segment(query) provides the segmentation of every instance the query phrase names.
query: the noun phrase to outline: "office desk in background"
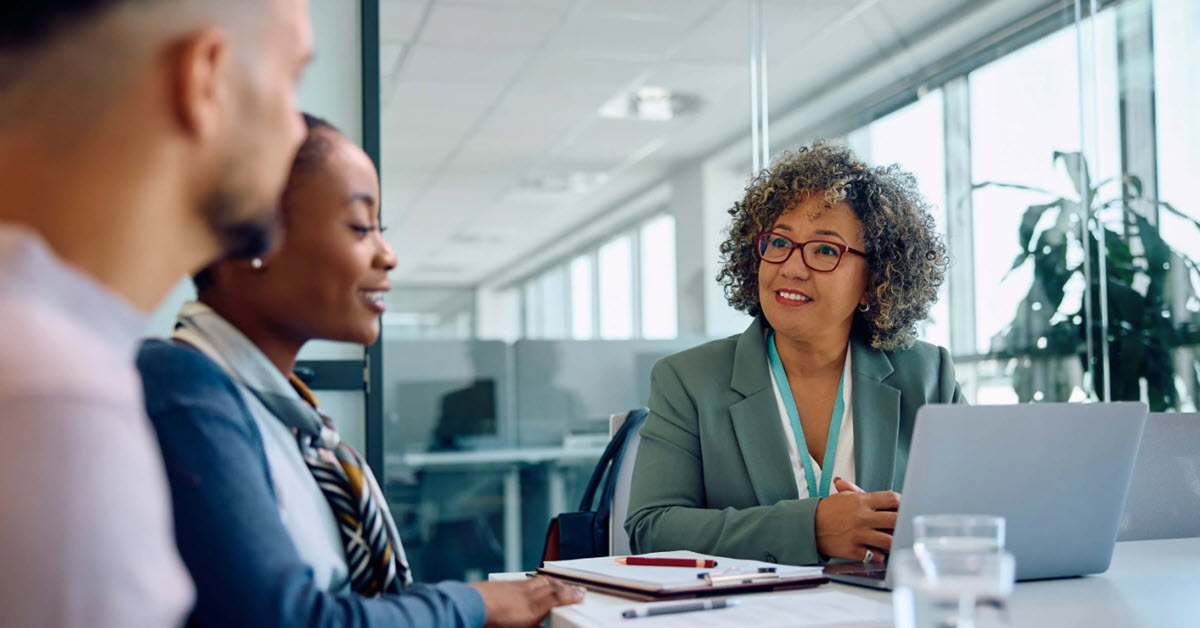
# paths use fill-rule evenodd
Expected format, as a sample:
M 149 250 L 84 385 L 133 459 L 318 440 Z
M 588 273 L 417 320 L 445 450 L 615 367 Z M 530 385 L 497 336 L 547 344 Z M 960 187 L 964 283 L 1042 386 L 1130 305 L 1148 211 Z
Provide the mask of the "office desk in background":
M 1116 545 L 1112 565 L 1104 574 L 1078 578 L 1018 583 L 1009 602 L 1013 628 L 1045 628 L 1071 626 L 1094 628 L 1181 627 L 1200 626 L 1200 538 L 1123 542 Z M 551 628 L 599 628 L 613 626 L 628 628 L 661 628 L 665 626 L 692 626 L 688 614 L 632 619 L 621 619 L 620 612 L 637 604 L 628 600 L 590 592 L 584 602 L 577 606 L 555 609 L 546 623 Z M 743 600 L 742 606 L 716 611 L 704 611 L 706 622 L 715 619 L 720 612 L 730 626 L 746 625 L 738 618 L 749 611 L 754 598 L 790 596 L 798 603 L 806 597 L 817 603 L 822 593 L 837 592 L 876 603 L 865 605 L 877 609 L 879 603 L 890 605 L 890 593 L 831 583 L 811 590 L 734 597 Z M 784 616 L 776 623 L 754 622 L 754 628 L 798 627 L 796 616 Z M 868 621 L 855 626 L 890 626 L 890 621 Z M 497 574 L 502 579 L 510 574 Z
M 522 569 L 521 469 L 528 466 L 545 465 L 548 476 L 548 512 L 545 521 L 536 525 L 544 527 L 552 517 L 568 510 L 563 470 L 572 467 L 593 467 L 604 451 L 604 447 L 569 447 L 523 448 L 389 454 L 384 458 L 389 474 L 398 473 L 474 470 L 493 470 L 503 474 L 503 547 L 505 571 L 515 572 Z

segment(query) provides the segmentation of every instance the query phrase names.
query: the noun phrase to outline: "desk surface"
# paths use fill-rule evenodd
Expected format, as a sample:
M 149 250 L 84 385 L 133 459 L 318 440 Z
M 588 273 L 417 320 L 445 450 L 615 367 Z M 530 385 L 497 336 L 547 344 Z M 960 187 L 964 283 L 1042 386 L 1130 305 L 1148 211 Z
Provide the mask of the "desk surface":
M 1200 538 L 1117 543 L 1110 569 L 1105 573 L 1089 577 L 1021 583 L 1016 586 L 1010 605 L 1013 627 L 1087 626 L 1091 627 L 1200 626 Z M 634 605 L 631 601 L 590 592 L 581 606 L 556 608 L 548 622 L 551 628 L 594 628 L 604 626 L 649 627 L 645 620 L 622 620 L 619 612 Z M 845 585 L 831 584 L 809 591 L 760 594 L 771 596 L 805 596 L 827 591 L 836 591 L 890 605 L 890 593 Z M 669 625 L 663 621 L 672 616 L 671 625 L 688 626 L 688 614 L 652 618 L 655 626 Z M 770 625 L 796 626 L 795 618 L 781 617 L 778 624 L 755 623 L 755 628 L 766 628 Z M 737 608 L 718 611 L 727 615 L 730 625 L 739 625 Z M 859 625 L 886 626 L 891 622 L 869 623 Z

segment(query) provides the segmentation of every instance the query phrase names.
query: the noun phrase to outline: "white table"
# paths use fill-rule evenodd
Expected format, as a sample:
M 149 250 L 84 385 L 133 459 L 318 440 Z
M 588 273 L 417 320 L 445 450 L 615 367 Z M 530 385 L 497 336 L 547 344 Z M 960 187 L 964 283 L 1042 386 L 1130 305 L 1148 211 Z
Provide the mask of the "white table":
M 563 469 L 572 466 L 594 466 L 604 451 L 604 446 L 592 447 L 572 447 L 562 446 L 543 448 L 519 448 L 389 454 L 384 458 L 389 474 L 417 471 L 493 470 L 503 474 L 504 515 L 503 524 L 505 571 L 519 571 L 522 567 L 521 480 L 520 471 L 525 466 L 546 465 L 548 472 L 548 515 L 545 521 L 567 510 Z
M 1067 627 L 1200 627 L 1200 538 L 1172 540 L 1122 542 L 1117 544 L 1110 569 L 1102 574 L 1080 578 L 1018 583 L 1009 604 L 1014 628 Z M 591 592 L 578 607 L 562 607 L 553 611 L 547 622 L 551 628 L 595 628 L 603 626 L 638 628 L 650 620 L 622 620 L 619 612 L 634 605 L 632 601 Z M 848 585 L 830 584 L 813 590 L 760 594 L 764 596 L 804 596 L 832 590 L 889 604 L 891 594 Z M 689 626 L 688 614 L 653 617 L 654 626 Z M 728 616 L 729 625 L 738 627 L 738 608 L 707 612 Z M 795 621 L 782 616 L 777 626 L 796 626 Z M 855 625 L 888 626 L 886 622 Z M 753 628 L 769 628 L 760 621 Z M 596 620 L 605 614 L 612 620 Z

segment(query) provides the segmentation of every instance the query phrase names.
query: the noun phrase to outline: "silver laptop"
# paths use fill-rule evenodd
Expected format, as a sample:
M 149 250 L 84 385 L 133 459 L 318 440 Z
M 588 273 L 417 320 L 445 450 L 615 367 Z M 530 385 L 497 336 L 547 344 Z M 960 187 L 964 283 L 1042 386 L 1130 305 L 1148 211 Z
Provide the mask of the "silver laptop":
M 1006 519 L 1006 549 L 1016 557 L 1017 580 L 1069 577 L 1104 572 L 1109 565 L 1148 410 L 1143 402 L 1079 404 L 1045 403 L 999 406 L 927 405 L 918 410 L 892 549 L 912 547 L 912 520 L 916 515 L 952 513 L 998 515 Z M 832 580 L 884 589 L 890 588 L 886 566 L 829 565 L 825 572 Z

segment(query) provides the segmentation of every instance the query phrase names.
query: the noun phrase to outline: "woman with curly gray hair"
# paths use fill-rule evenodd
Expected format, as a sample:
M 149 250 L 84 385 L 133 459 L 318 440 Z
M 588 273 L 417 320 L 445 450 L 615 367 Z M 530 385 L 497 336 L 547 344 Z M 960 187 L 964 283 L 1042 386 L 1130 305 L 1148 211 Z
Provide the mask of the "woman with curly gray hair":
M 687 549 L 709 554 L 795 564 L 813 564 L 831 558 L 881 562 L 891 544 L 916 410 L 924 404 L 963 401 L 947 350 L 916 340 L 916 327 L 926 316 L 946 273 L 946 251 L 913 176 L 896 167 L 869 167 L 842 146 L 820 142 L 783 157 L 749 184 L 744 198 L 729 211 L 733 219 L 721 249 L 723 266 L 718 276 L 731 305 L 755 318 L 745 333 L 666 357 L 654 366 L 648 415 L 637 454 L 626 526 L 635 552 Z

